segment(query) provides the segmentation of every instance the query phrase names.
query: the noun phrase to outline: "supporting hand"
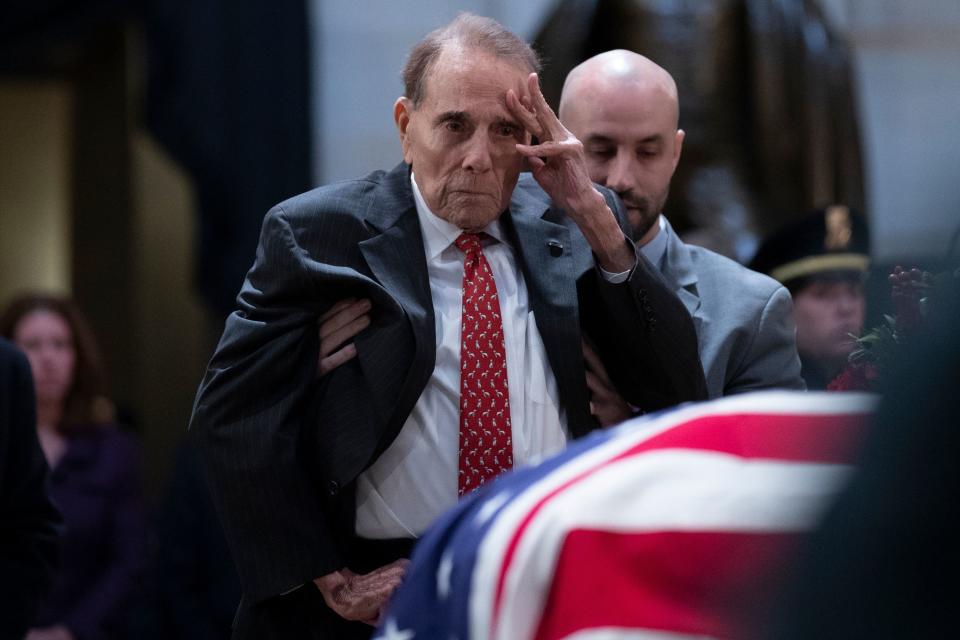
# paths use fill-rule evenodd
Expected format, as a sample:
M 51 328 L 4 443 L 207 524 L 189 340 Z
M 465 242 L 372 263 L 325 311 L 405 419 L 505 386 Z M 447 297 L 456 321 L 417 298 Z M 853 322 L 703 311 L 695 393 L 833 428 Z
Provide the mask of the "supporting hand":
M 620 423 L 633 416 L 633 412 L 629 405 L 617 392 L 608 374 L 599 357 L 586 341 L 582 341 L 582 347 L 586 368 L 586 382 L 591 395 L 590 404 L 591 414 L 595 416 L 601 425 L 605 427 Z
M 350 340 L 371 324 L 368 313 L 372 307 L 370 301 L 365 299 L 348 298 L 333 305 L 319 320 L 319 334 L 320 344 L 317 377 L 321 377 L 356 356 L 356 348 Z
M 333 611 L 345 619 L 362 622 L 374 626 L 378 623 L 393 592 L 399 587 L 409 564 L 408 559 L 400 559 L 364 575 L 358 575 L 345 568 L 315 579 L 314 583 L 321 592 L 326 603 Z

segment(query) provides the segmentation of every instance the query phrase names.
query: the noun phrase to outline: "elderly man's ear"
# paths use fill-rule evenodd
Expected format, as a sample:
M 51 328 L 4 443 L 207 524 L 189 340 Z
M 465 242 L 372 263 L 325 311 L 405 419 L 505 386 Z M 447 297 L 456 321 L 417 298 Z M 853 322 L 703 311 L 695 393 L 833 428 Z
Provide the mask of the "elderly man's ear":
M 412 101 L 406 97 L 399 97 L 394 104 L 394 118 L 399 134 L 404 161 L 410 163 L 408 155 L 409 143 L 409 134 L 408 129 L 414 109 Z

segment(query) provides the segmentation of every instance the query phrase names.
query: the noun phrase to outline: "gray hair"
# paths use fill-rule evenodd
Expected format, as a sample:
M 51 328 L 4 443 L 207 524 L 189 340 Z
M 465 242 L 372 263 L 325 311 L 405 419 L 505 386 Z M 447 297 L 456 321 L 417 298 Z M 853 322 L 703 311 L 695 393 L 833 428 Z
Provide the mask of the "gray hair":
M 458 15 L 452 22 L 427 34 L 411 51 L 402 72 L 405 96 L 412 100 L 415 107 L 419 106 L 425 95 L 426 78 L 435 62 L 445 47 L 456 43 L 466 47 L 476 48 L 512 62 L 532 72 L 539 72 L 541 68 L 540 58 L 531 46 L 493 19 L 464 12 Z

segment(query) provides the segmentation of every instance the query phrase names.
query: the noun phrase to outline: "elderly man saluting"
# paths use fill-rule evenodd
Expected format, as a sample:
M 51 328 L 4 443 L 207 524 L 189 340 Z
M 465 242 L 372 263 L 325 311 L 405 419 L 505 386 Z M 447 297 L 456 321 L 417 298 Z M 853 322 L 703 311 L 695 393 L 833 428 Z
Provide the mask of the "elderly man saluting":
M 693 324 L 684 307 L 627 236 L 620 200 L 589 182 L 581 144 L 561 125 L 539 92 L 536 57 L 530 47 L 493 20 L 464 14 L 415 45 L 404 70 L 405 94 L 393 106 L 405 162 L 391 170 L 317 189 L 279 204 L 266 215 L 256 257 L 197 396 L 192 423 L 245 593 L 234 628 L 236 638 L 365 638 L 402 577 L 411 544 L 440 513 L 505 470 L 552 452 L 598 425 L 590 413 L 581 341 L 589 339 L 616 389 L 628 402 L 647 411 L 707 396 Z M 316 381 L 317 320 L 349 296 L 371 301 L 370 326 L 355 337 L 356 356 Z M 519 178 L 525 164 L 533 175 Z

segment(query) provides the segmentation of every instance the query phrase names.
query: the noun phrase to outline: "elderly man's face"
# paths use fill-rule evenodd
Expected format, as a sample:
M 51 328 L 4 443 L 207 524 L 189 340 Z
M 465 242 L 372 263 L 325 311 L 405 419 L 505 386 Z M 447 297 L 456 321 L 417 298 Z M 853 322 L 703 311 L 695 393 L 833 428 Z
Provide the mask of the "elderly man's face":
M 412 166 L 417 184 L 429 208 L 438 216 L 468 231 L 480 231 L 507 208 L 522 167 L 522 159 L 514 145 L 530 141 L 522 125 L 509 113 L 505 99 L 507 90 L 512 88 L 519 96 L 526 95 L 525 84 L 528 72 L 511 63 L 474 49 L 450 48 L 441 53 L 427 77 L 425 97 L 416 109 L 408 98 L 400 98 L 395 105 L 395 118 L 400 134 L 404 160 Z
M 671 178 L 679 160 L 684 134 L 676 125 L 676 103 L 661 90 L 625 82 L 613 83 L 584 83 L 562 114 L 563 123 L 584 145 L 588 172 L 592 180 L 617 192 L 626 205 L 635 240 L 643 244 L 657 234 L 654 225 L 666 202 Z

